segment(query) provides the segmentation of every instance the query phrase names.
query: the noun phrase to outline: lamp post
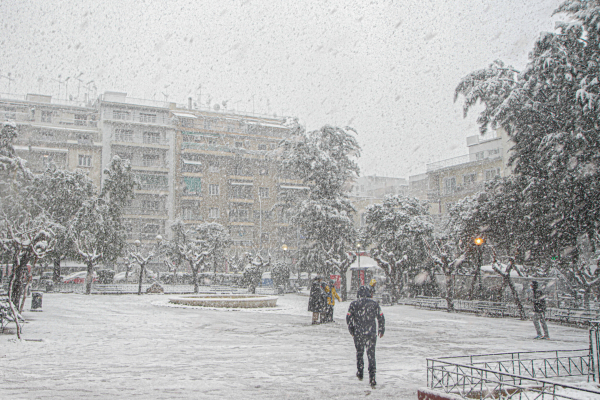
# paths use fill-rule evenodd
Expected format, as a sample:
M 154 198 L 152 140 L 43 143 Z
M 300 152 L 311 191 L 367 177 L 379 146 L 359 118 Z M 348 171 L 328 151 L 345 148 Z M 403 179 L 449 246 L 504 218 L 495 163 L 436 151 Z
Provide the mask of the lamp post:
M 360 268 L 360 253 L 361 243 L 356 243 L 357 252 L 358 270 L 358 285 L 356 286 L 361 287 L 359 286 L 364 285 L 364 279 L 365 279 L 364 275 L 365 273 Z
M 479 281 L 479 296 L 481 300 L 481 298 L 483 294 L 483 289 L 481 272 L 482 264 L 482 256 L 483 246 L 486 240 L 482 237 L 478 236 L 473 239 L 474 243 L 475 244 L 477 248 L 478 260 L 478 268 L 477 272 Z

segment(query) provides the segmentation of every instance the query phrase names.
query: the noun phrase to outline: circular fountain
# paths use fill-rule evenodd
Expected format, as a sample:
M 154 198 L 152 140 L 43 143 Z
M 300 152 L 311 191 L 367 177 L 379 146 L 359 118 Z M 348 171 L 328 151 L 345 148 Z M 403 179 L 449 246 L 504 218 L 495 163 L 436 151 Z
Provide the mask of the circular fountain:
M 169 298 L 169 302 L 173 304 L 203 307 L 226 308 L 263 308 L 276 307 L 277 296 L 246 294 L 195 294 L 193 295 L 186 295 Z

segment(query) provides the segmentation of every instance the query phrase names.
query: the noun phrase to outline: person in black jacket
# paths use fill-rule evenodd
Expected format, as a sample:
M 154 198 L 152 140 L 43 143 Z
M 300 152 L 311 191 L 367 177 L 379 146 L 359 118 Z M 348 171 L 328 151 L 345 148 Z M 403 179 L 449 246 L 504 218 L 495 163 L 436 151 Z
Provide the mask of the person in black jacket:
M 354 301 L 350 304 L 346 318 L 347 325 L 350 333 L 353 337 L 356 350 L 357 360 L 357 371 L 356 375 L 360 381 L 363 377 L 364 362 L 363 355 L 366 348 L 368 361 L 369 381 L 373 388 L 376 384 L 375 376 L 376 368 L 375 351 L 377 336 L 383 337 L 385 329 L 385 320 L 379 304 L 370 298 L 371 292 L 366 286 L 361 286 L 358 291 L 357 295 L 358 299 Z
M 321 277 L 317 276 L 319 277 L 314 278 L 311 287 L 308 307 L 308 311 L 313 313 L 312 320 L 312 324 L 314 325 L 319 323 L 319 315 L 325 311 L 325 293 L 321 287 Z
M 549 339 L 548 327 L 545 320 L 545 316 L 546 306 L 545 297 L 542 292 L 542 291 L 538 289 L 538 281 L 532 281 L 530 285 L 533 293 L 533 299 L 532 297 L 533 307 L 533 322 L 538 336 L 534 339 Z M 543 336 L 542 331 L 540 328 L 540 322 L 543 329 Z

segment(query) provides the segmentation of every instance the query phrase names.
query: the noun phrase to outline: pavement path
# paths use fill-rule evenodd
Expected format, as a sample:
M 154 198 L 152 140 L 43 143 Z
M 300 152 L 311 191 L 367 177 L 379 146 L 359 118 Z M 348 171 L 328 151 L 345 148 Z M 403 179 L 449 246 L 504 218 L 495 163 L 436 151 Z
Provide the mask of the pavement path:
M 378 388 L 371 390 L 366 379 L 360 383 L 355 377 L 355 359 L 353 343 L 344 320 L 349 302 L 337 304 L 335 310 L 335 323 L 311 326 L 306 296 L 290 294 L 279 297 L 277 309 L 236 311 L 169 306 L 168 295 L 93 295 L 44 293 L 43 312 L 24 311 L 26 321 L 21 342 L 12 334 L 0 335 L 0 399 L 333 399 L 373 398 L 378 399 L 416 399 L 417 388 L 426 386 L 426 357 L 518 351 L 588 348 L 587 330 L 549 324 L 552 341 L 534 341 L 535 331 L 531 322 L 416 309 L 410 306 L 383 307 L 386 320 L 386 334 L 377 344 Z

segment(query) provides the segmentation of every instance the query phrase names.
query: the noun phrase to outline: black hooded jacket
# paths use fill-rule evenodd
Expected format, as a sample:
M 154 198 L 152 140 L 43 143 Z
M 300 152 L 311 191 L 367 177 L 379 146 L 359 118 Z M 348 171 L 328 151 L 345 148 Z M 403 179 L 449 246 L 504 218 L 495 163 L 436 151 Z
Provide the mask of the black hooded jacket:
M 384 316 L 378 303 L 370 298 L 370 292 L 368 288 L 361 286 L 358 291 L 358 299 L 352 302 L 349 307 L 346 319 L 349 331 L 352 336 L 374 336 L 378 334 L 383 335 L 385 330 L 385 321 Z

